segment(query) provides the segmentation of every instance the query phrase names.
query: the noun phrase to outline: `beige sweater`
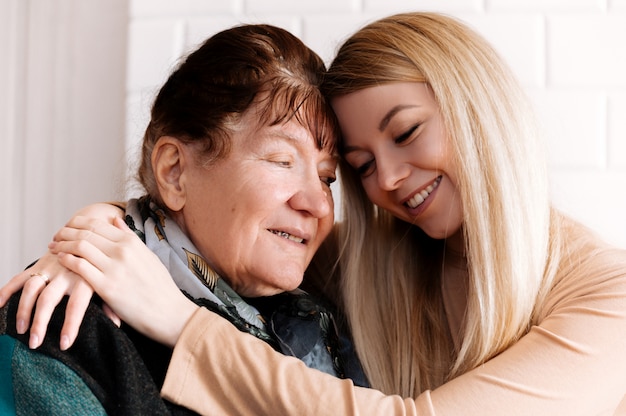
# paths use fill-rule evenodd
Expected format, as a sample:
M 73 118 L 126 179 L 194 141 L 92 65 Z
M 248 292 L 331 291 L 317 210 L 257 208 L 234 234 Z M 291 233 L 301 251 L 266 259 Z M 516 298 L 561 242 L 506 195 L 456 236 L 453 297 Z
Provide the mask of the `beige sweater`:
M 384 395 L 376 390 L 354 387 L 349 380 L 342 380 L 308 368 L 297 359 L 283 356 L 252 336 L 240 332 L 228 322 L 205 309 L 199 309 L 188 323 L 175 349 L 162 392 L 165 398 L 203 414 L 246 415 L 499 415 L 626 415 L 626 251 L 610 248 L 595 240 L 579 225 L 569 225 L 566 243 L 569 256 L 564 257 L 557 279 L 547 300 L 541 307 L 541 320 L 517 344 L 485 364 L 432 391 L 427 391 L 415 398 Z M 451 291 L 445 294 L 446 310 L 452 317 L 449 324 L 455 327 L 461 319 L 462 308 L 454 300 L 458 293 L 453 285 L 443 285 Z

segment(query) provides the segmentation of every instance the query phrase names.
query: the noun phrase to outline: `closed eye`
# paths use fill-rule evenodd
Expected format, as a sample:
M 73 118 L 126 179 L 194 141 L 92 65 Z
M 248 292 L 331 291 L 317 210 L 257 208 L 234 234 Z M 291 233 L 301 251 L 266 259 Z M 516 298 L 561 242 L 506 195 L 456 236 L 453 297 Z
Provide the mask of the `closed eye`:
M 292 165 L 291 161 L 282 161 L 279 160 L 272 162 L 276 164 L 279 166 L 287 168 L 290 168 Z
M 320 177 L 320 180 L 325 184 L 330 187 L 332 183 L 333 183 L 336 181 L 336 177 Z
M 357 167 L 356 168 L 357 173 L 362 177 L 366 177 L 370 175 L 373 171 L 374 165 L 374 159 L 368 161 Z
M 399 136 L 394 139 L 395 144 L 400 144 L 404 142 L 412 136 L 412 135 L 417 129 L 417 128 L 421 125 L 417 124 L 416 125 L 412 127 L 408 130 Z

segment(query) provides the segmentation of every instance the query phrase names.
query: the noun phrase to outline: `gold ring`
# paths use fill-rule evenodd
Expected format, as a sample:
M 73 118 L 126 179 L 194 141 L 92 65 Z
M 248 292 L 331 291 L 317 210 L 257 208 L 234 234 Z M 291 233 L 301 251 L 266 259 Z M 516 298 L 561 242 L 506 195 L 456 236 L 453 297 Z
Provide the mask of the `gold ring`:
M 46 285 L 50 282 L 50 279 L 48 275 L 43 273 L 35 272 L 37 273 L 32 273 L 31 272 L 30 277 L 38 277 L 42 278 Z

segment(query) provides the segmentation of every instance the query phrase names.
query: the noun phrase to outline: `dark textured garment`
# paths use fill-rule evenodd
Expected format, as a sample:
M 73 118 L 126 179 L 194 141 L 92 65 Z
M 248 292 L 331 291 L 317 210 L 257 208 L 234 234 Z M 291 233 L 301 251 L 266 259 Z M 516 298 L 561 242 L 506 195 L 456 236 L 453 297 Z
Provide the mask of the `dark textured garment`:
M 74 345 L 67 351 L 61 351 L 58 346 L 65 312 L 66 300 L 55 310 L 42 346 L 35 351 L 27 348 L 29 334 L 19 335 L 15 332 L 15 318 L 20 294 L 12 297 L 5 307 L 0 310 L 0 373 L 2 377 L 0 384 L 0 409 L 3 414 L 31 415 L 36 414 L 61 415 L 78 414 L 143 415 L 195 414 L 161 399 L 159 392 L 171 354 L 170 350 L 142 336 L 128 327 L 118 328 L 106 317 L 98 305 L 92 304 L 88 308 L 78 337 Z
M 171 350 L 147 338 L 125 325 L 118 329 L 106 316 L 95 302 L 89 305 L 75 344 L 68 351 L 61 351 L 58 346 L 65 313 L 67 298 L 55 310 L 42 346 L 34 351 L 27 347 L 29 333 L 18 335 L 15 330 L 15 319 L 19 297 L 16 293 L 0 312 L 0 414 L 32 415 L 36 414 L 59 415 L 77 414 L 86 415 L 183 415 L 195 413 L 165 401 L 159 395 L 171 356 Z M 253 300 L 268 324 L 273 342 L 269 342 L 275 349 L 303 360 L 308 366 L 328 371 L 338 371 L 340 377 L 352 379 L 356 385 L 367 386 L 367 382 L 348 337 L 339 333 L 329 309 L 307 295 L 296 296 L 284 294 Z M 195 300 L 201 305 L 220 313 L 211 303 Z M 231 322 L 245 332 L 241 322 Z
M 284 293 L 270 297 L 251 299 L 247 300 L 258 309 L 267 323 L 268 330 L 275 341 L 275 346 L 271 343 L 278 352 L 298 358 L 308 366 L 338 377 L 351 379 L 355 385 L 365 387 L 370 386 L 358 359 L 350 337 L 342 328 L 336 318 L 336 313 L 331 305 L 319 298 L 303 292 L 300 294 Z

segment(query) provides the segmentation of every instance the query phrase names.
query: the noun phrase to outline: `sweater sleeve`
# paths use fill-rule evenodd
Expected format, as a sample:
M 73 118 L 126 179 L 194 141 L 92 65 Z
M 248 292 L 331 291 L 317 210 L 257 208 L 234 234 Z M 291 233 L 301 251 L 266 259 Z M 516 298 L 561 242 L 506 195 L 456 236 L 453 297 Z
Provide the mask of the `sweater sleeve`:
M 350 380 L 336 378 L 320 371 L 309 368 L 298 359 L 282 355 L 254 337 L 239 331 L 227 321 L 203 308 L 199 308 L 189 321 L 175 348 L 162 391 L 163 397 L 203 414 L 275 415 L 280 414 L 316 415 L 359 414 L 363 408 L 368 408 L 367 414 L 417 414 L 414 400 L 403 401 L 399 396 L 385 396 L 378 391 L 354 386 Z
M 175 349 L 162 392 L 165 398 L 193 409 L 202 414 L 263 414 L 334 415 L 338 414 L 371 415 L 470 415 L 503 414 L 566 415 L 614 414 L 626 391 L 626 258 L 621 250 L 594 256 L 590 261 L 600 265 L 592 276 L 575 270 L 591 270 L 578 264 L 565 274 L 569 277 L 557 283 L 544 307 L 541 321 L 513 346 L 476 369 L 456 378 L 433 391 L 426 391 L 413 400 L 353 386 L 351 381 L 338 379 L 308 368 L 297 359 L 283 356 L 250 335 L 241 333 L 226 321 L 206 310 L 199 310 L 188 323 Z

